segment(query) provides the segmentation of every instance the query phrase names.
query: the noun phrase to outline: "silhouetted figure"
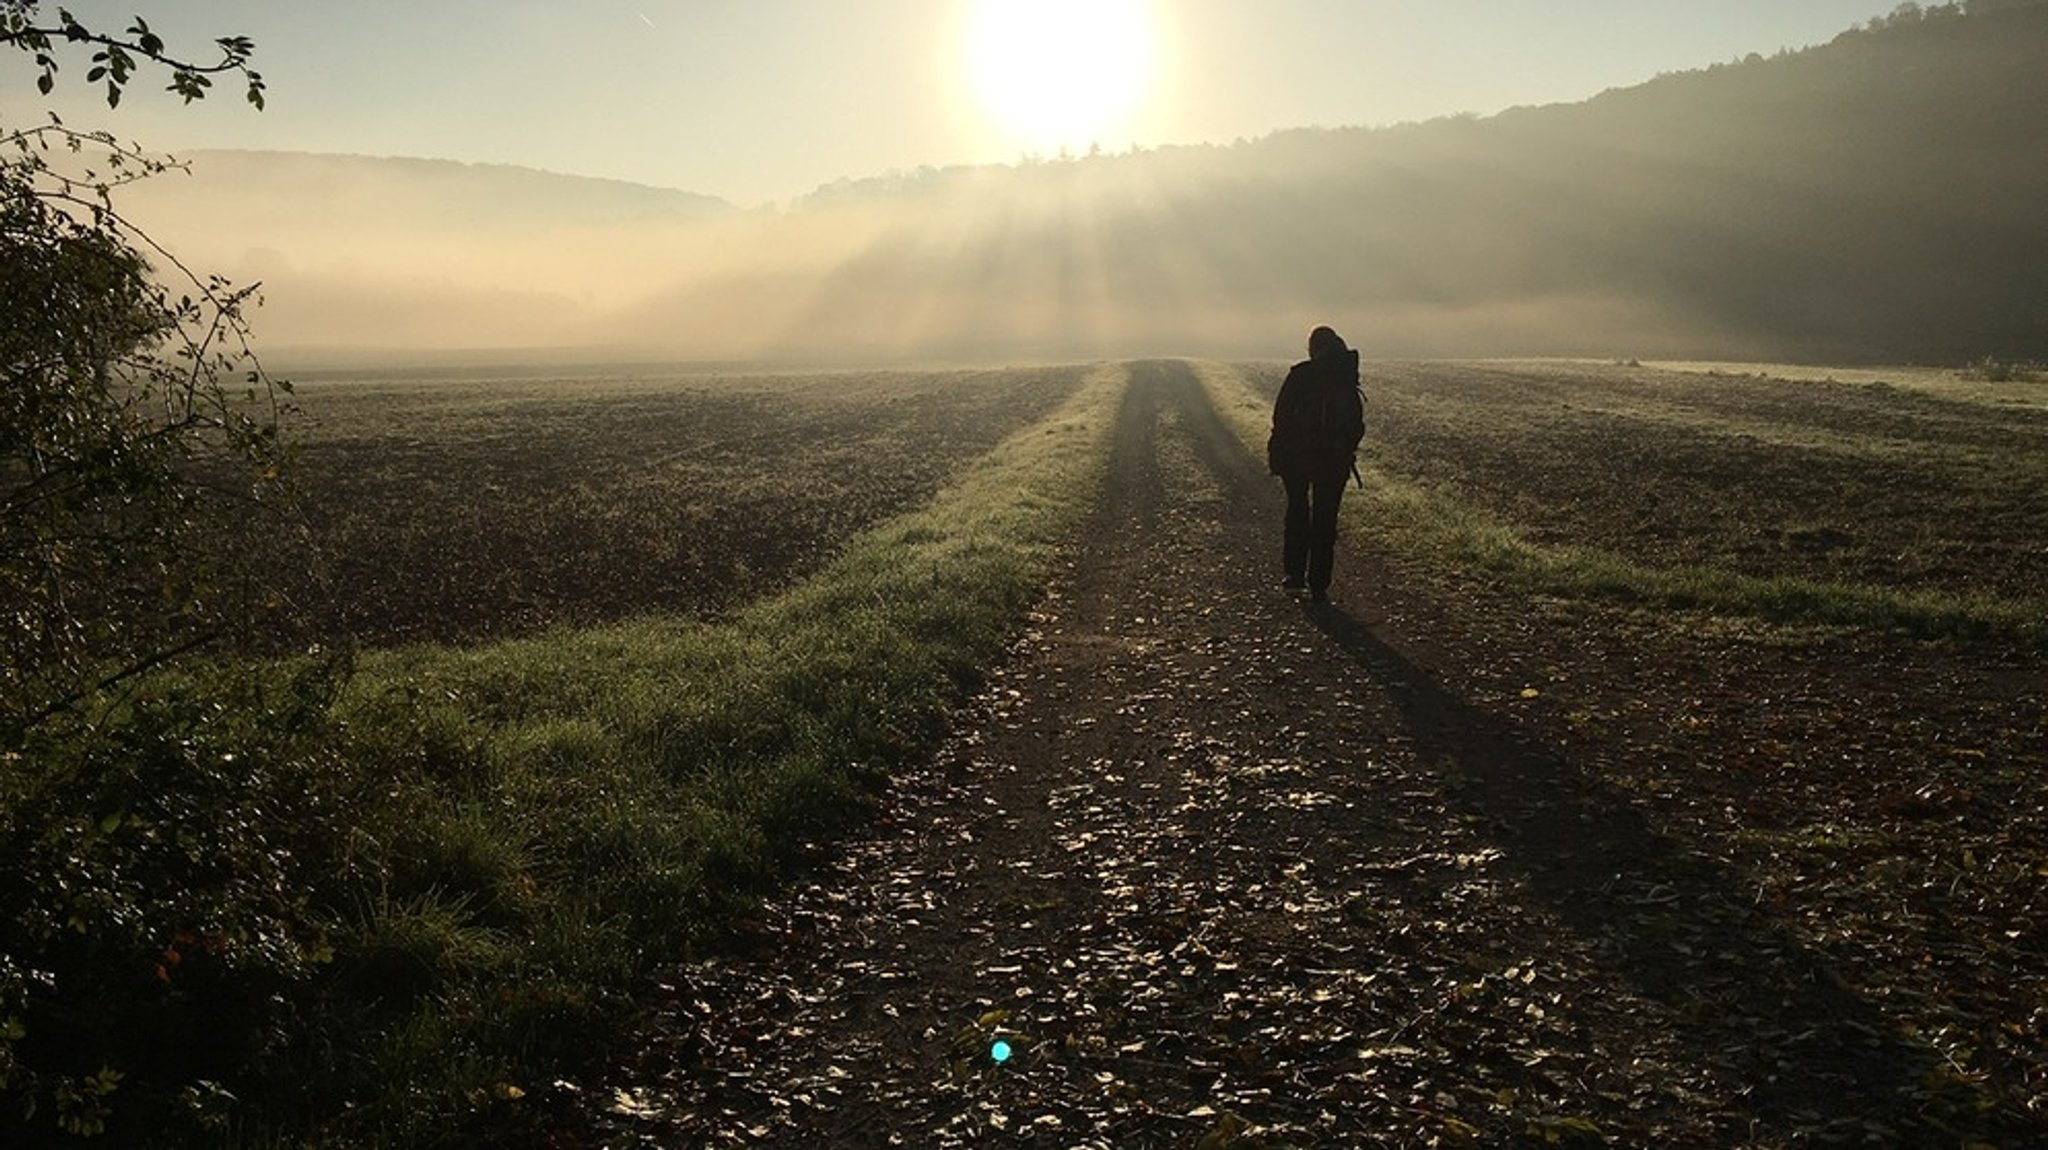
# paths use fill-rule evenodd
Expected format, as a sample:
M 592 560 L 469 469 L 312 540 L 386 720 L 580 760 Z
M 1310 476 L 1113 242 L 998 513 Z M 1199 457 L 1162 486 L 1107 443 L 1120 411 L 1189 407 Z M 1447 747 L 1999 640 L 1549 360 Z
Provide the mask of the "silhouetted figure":
M 1309 359 L 1292 366 L 1276 399 L 1267 451 L 1269 470 L 1283 480 L 1287 498 L 1283 554 L 1286 588 L 1291 591 L 1306 590 L 1315 601 L 1325 601 L 1331 578 L 1339 509 L 1346 480 L 1355 474 L 1355 453 L 1363 434 L 1363 398 L 1359 383 L 1359 356 L 1331 327 L 1319 326 L 1309 334 Z

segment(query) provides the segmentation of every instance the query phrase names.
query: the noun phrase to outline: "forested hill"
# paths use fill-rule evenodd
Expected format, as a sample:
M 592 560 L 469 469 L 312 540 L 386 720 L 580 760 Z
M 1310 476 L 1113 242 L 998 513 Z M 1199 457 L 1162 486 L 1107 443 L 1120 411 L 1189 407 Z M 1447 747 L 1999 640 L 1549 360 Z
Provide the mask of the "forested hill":
M 1285 153 L 1328 147 L 1348 159 L 1344 177 L 1300 182 L 1297 203 L 1269 220 L 1326 218 L 1354 204 L 1354 220 L 1384 215 L 1402 223 L 1348 256 L 1388 272 L 1363 290 L 1399 298 L 1414 291 L 1392 269 L 1456 269 L 1435 282 L 1454 301 L 1619 291 L 1699 322 L 1710 343 L 1725 338 L 1786 355 L 1952 360 L 1985 354 L 2048 355 L 2048 6 L 1970 16 L 1937 17 L 1876 31 L 1851 32 L 1820 49 L 1663 78 L 1575 105 L 1514 111 L 1483 122 L 1438 124 L 1403 133 L 1306 134 L 1267 142 L 1273 168 L 1286 171 Z
M 580 346 L 693 357 L 1083 357 L 1158 354 L 1286 354 L 1312 322 L 1332 321 L 1374 355 L 1578 354 L 1958 363 L 1983 357 L 2048 360 L 2048 3 L 1912 10 L 1813 48 L 1665 76 L 1579 102 L 1385 128 L 1300 129 L 1230 146 L 1173 147 L 995 167 L 932 169 L 831 185 L 780 210 L 744 212 L 682 193 L 416 162 L 344 165 L 347 181 L 320 188 L 258 173 L 260 158 L 195 164 L 195 177 L 148 193 L 172 231 L 233 276 L 267 281 L 259 332 L 276 344 L 424 346 Z
M 670 223 L 710 219 L 736 210 L 720 198 L 623 181 L 568 175 L 509 165 L 468 163 L 447 160 L 248 150 L 201 150 L 177 156 L 205 176 L 210 187 L 235 189 L 233 195 L 213 208 L 219 213 L 247 211 L 247 200 L 261 200 L 300 219 L 319 220 L 325 228 L 376 224 L 397 213 L 411 216 L 415 222 L 444 227 L 486 228 L 495 223 L 530 225 L 543 219 L 555 226 L 618 223 Z
M 1228 148 L 1197 148 L 1025 167 L 1010 178 L 1066 209 L 1014 214 L 1019 228 L 953 260 L 964 279 L 1000 268 L 1023 306 L 1034 282 L 1076 277 L 1094 246 L 1118 307 L 1142 312 L 1147 300 L 1177 301 L 1227 337 L 1243 333 L 1239 319 L 1288 310 L 1357 317 L 1371 345 L 1412 352 L 1691 353 L 1955 362 L 1985 355 L 2048 358 L 2048 5 L 1971 15 L 1940 13 L 1846 33 L 1821 47 L 1672 75 L 1581 102 L 1385 129 L 1299 130 Z M 867 291 L 900 286 L 878 252 L 848 278 Z M 974 182 L 973 173 L 929 173 L 929 187 Z M 828 190 L 837 202 L 859 195 L 859 186 Z

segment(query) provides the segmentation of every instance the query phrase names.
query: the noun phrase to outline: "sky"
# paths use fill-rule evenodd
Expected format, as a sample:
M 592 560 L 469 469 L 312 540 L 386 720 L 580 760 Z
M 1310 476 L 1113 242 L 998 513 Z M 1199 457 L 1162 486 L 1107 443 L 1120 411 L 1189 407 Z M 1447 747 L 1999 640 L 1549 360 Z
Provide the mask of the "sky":
M 1583 99 L 1665 73 L 1816 44 L 1894 8 L 1894 0 L 577 0 L 64 0 L 86 25 L 119 29 L 139 10 L 173 50 L 208 58 L 214 36 L 248 35 L 268 87 L 268 110 L 255 113 L 232 88 L 188 108 L 145 77 L 112 113 L 84 82 L 87 60 L 65 55 L 55 100 L 38 96 L 26 55 L 0 68 L 0 123 L 24 123 L 52 107 L 74 126 L 103 127 L 156 149 L 260 148 L 503 163 L 714 194 L 746 207 L 786 202 L 832 181 L 913 169 L 1175 144 L 1226 143 L 1297 126 L 1381 125 Z

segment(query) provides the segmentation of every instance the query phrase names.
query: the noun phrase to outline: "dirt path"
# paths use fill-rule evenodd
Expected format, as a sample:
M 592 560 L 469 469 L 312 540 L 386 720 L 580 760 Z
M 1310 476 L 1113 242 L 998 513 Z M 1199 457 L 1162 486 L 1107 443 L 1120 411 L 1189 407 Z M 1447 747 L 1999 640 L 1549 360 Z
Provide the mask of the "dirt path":
M 1184 364 L 1137 364 L 1119 429 L 1105 498 L 1041 621 L 930 770 L 904 780 L 886 815 L 802 889 L 767 909 L 749 954 L 667 974 L 663 1025 L 595 1102 L 602 1145 L 799 1147 L 1029 1145 L 1084 1147 L 1919 1144 L 1933 1052 L 1897 1039 L 1882 1016 L 1755 906 L 1754 890 L 1728 865 L 1677 842 L 1502 707 L 1460 692 L 1461 670 L 1424 602 L 1355 548 L 1340 549 L 1333 605 L 1308 608 L 1277 590 L 1278 491 L 1216 418 Z

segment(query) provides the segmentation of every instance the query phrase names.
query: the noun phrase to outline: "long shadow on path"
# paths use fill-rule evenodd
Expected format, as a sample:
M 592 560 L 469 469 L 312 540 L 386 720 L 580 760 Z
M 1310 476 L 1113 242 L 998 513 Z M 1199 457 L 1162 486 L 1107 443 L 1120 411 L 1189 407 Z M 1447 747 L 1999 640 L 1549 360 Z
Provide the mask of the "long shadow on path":
M 1892 1022 L 1752 899 L 1753 881 L 1654 825 L 1630 800 L 1527 733 L 1513 720 L 1470 703 L 1384 636 L 1337 605 L 1306 607 L 1311 622 L 1350 657 L 1395 706 L 1421 764 L 1439 769 L 1455 800 L 1469 809 L 1533 897 L 1602 955 L 1614 975 L 1663 1009 L 1702 1068 L 1747 1102 L 1748 1118 L 1782 1132 L 1811 1134 L 1826 1142 L 1905 1139 L 1905 1144 L 1946 1144 L 1973 1121 L 1977 1100 L 1957 1085 L 1944 1098 L 1929 1093 L 1942 1057 L 1927 1046 L 1898 1039 Z M 1185 364 L 1155 365 L 1171 382 L 1199 456 L 1243 514 L 1275 504 L 1272 482 L 1224 424 Z
M 1458 801 L 1471 809 L 1530 893 L 1609 958 L 1613 971 L 1685 1026 L 1681 1040 L 1717 1078 L 1748 1098 L 1750 1116 L 1772 1127 L 1816 1133 L 1828 1141 L 1914 1134 L 1946 1141 L 1955 1135 L 1926 1111 L 1933 1100 L 1922 1086 L 1941 1058 L 1933 1049 L 1899 1040 L 1885 1016 L 1747 896 L 1753 885 L 1738 870 L 1702 855 L 1652 824 L 1635 805 L 1508 721 L 1469 703 L 1367 625 L 1337 606 L 1309 607 L 1313 624 L 1358 662 L 1397 707 L 1422 763 L 1441 769 Z M 1952 1097 L 1947 1119 L 1974 1109 L 1969 1098 Z

